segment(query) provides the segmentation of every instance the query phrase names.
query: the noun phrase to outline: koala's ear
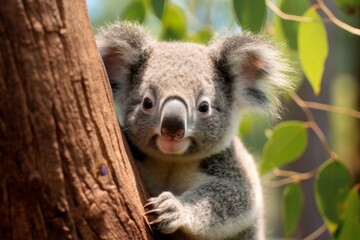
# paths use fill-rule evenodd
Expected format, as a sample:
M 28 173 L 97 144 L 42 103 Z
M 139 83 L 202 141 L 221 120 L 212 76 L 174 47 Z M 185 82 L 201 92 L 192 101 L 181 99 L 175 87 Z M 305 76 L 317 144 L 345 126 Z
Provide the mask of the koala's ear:
M 97 46 L 104 63 L 113 92 L 115 99 L 122 96 L 128 89 L 130 79 L 129 78 L 134 65 L 138 66 L 143 60 L 146 49 L 152 41 L 151 37 L 147 34 L 139 24 L 134 23 L 117 21 L 117 22 L 111 24 L 100 29 L 96 39 Z
M 290 90 L 292 85 L 287 76 L 290 70 L 286 61 L 275 45 L 270 42 L 261 36 L 246 33 L 241 35 L 225 35 L 214 40 L 210 46 L 212 56 L 216 66 L 221 74 L 228 80 L 232 87 L 233 96 L 238 106 L 242 107 L 246 106 L 255 107 L 269 113 L 276 113 L 280 103 L 278 99 L 279 94 Z

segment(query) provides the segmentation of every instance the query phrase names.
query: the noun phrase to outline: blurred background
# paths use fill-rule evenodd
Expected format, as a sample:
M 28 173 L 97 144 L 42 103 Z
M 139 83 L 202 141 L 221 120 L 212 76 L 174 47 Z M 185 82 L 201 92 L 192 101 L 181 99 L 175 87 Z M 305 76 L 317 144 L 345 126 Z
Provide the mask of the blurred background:
M 264 1 L 241 1 L 247 5 L 247 12 L 239 14 L 242 10 L 235 0 L 161 0 L 157 1 L 145 0 L 87 0 L 88 9 L 94 33 L 102 26 L 115 20 L 132 20 L 139 21 L 154 37 L 164 40 L 178 40 L 189 41 L 206 44 L 216 32 L 233 31 L 243 31 L 241 21 L 248 22 L 246 30 L 269 35 L 276 41 L 280 43 L 285 43 L 284 49 L 296 71 L 292 77 L 299 79 L 296 92 L 303 100 L 343 107 L 359 111 L 360 101 L 360 38 L 336 26 L 328 20 L 326 16 L 319 11 L 325 22 L 329 47 L 329 52 L 322 81 L 320 94 L 315 95 L 309 83 L 302 73 L 299 61 L 297 45 L 297 22 L 283 20 L 267 7 L 264 7 Z M 331 147 L 338 156 L 349 167 L 355 183 L 360 181 L 360 124 L 359 119 L 347 115 L 314 109 L 313 113 L 316 121 L 324 133 Z M 304 239 L 323 225 L 323 221 L 318 212 L 314 197 L 314 177 L 301 182 L 301 187 L 304 193 L 304 204 L 299 225 L 291 237 L 285 238 L 282 223 L 282 209 L 281 202 L 283 186 L 277 187 L 268 186 L 264 181 L 265 192 L 267 231 L 271 239 Z M 239 132 L 247 147 L 253 153 L 257 160 L 261 161 L 263 148 L 267 139 L 266 132 L 275 125 L 277 121 L 270 121 L 253 113 L 245 113 L 240 127 Z M 319 167 L 328 157 L 316 135 L 309 129 L 309 139 L 307 149 L 300 159 L 290 164 L 286 165 L 283 169 L 299 172 L 309 172 Z M 317 1 L 297 0 L 272 1 L 279 9 L 290 14 L 301 15 Z M 325 3 L 339 19 L 355 27 L 360 28 L 360 20 L 359 15 L 349 14 L 349 10 L 343 9 L 334 0 L 330 0 Z M 289 98 L 284 99 L 285 108 L 281 115 L 283 120 L 296 120 L 307 121 L 303 110 Z M 329 239 L 333 238 L 327 233 L 323 233 L 318 239 Z

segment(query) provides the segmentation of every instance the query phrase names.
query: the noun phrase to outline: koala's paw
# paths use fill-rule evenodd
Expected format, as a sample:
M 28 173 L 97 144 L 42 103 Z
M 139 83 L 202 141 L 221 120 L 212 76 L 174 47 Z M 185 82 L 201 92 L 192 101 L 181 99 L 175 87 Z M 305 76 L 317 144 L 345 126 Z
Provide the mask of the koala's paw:
M 151 198 L 146 201 L 144 208 L 149 210 L 144 213 L 147 215 L 151 215 L 156 216 L 154 220 L 149 223 L 155 230 L 162 232 L 160 233 L 168 234 L 172 233 L 179 229 L 184 223 L 184 211 L 183 206 L 179 200 L 170 192 L 163 192 L 157 197 Z

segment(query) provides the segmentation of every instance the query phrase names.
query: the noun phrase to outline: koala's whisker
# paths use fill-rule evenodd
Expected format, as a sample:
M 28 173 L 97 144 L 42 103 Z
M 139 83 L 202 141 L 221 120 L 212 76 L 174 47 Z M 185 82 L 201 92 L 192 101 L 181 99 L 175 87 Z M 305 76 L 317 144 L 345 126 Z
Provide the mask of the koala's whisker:
M 131 128 L 129 127 L 125 128 L 121 128 L 123 132 L 125 132 Z

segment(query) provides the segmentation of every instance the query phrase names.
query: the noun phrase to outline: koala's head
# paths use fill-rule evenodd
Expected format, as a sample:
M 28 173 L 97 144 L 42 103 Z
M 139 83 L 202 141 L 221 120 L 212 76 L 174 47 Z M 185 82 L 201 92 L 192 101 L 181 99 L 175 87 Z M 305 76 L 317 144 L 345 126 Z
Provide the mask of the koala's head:
M 236 133 L 240 117 L 240 110 L 248 107 L 260 109 L 266 112 L 275 112 L 278 106 L 277 95 L 289 86 L 284 76 L 286 65 L 274 46 L 261 37 L 248 34 L 240 35 L 229 35 L 217 38 L 210 45 L 206 46 L 191 43 L 175 42 L 160 42 L 153 39 L 138 25 L 131 23 L 117 22 L 102 29 L 97 37 L 97 44 L 106 68 L 113 92 L 114 99 L 120 110 L 120 122 L 129 140 L 141 151 L 146 154 L 160 159 L 175 160 L 185 156 L 189 159 L 200 158 L 220 151 L 230 144 L 231 140 Z

